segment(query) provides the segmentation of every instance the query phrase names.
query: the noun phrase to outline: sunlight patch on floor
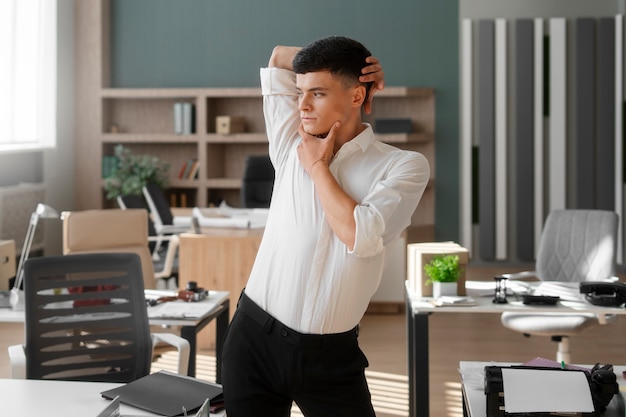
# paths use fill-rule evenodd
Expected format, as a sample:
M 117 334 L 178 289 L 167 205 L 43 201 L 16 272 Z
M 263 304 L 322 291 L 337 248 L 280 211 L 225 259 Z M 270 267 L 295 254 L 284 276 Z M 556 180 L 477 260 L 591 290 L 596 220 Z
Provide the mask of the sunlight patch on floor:
M 461 382 L 445 382 L 445 396 L 447 416 L 450 417 L 463 417 L 463 401 L 461 391 Z

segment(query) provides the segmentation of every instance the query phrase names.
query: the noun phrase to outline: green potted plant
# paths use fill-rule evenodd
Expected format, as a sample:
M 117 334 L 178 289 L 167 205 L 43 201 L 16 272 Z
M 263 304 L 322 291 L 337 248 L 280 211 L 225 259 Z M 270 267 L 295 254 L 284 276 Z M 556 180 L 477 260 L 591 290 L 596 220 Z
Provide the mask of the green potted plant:
M 423 267 L 428 277 L 426 284 L 433 284 L 433 297 L 437 298 L 443 295 L 457 295 L 457 282 L 463 270 L 459 267 L 459 256 L 457 255 L 447 254 L 434 257 L 432 260 Z
M 132 195 L 140 195 L 142 192 L 142 187 L 149 183 L 153 183 L 164 189 L 168 186 L 169 174 L 169 164 L 163 162 L 160 158 L 150 155 L 136 155 L 128 148 L 121 145 L 117 145 L 114 150 L 117 161 L 115 168 L 109 177 L 105 178 L 104 183 L 104 187 L 107 199 L 115 199 L 119 196 Z

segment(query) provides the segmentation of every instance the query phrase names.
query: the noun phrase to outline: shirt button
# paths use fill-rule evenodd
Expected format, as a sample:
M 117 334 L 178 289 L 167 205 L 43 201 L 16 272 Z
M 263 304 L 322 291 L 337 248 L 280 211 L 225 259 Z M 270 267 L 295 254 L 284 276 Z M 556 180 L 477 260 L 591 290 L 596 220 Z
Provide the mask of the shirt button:
M 283 328 L 282 330 L 281 328 L 281 336 L 285 337 L 289 335 L 288 334 L 287 330 Z

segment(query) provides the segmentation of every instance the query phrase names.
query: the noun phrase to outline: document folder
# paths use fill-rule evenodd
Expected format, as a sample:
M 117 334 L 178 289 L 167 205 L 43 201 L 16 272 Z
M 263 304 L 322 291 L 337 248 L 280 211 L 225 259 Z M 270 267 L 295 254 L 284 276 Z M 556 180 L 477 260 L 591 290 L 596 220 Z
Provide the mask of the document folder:
M 120 402 L 164 416 L 174 416 L 183 415 L 183 407 L 188 412 L 193 412 L 201 407 L 207 398 L 212 409 L 215 403 L 223 403 L 222 389 L 221 385 L 211 383 L 165 371 L 159 371 L 117 388 L 105 391 L 100 394 L 104 397 L 111 400 L 118 396 Z

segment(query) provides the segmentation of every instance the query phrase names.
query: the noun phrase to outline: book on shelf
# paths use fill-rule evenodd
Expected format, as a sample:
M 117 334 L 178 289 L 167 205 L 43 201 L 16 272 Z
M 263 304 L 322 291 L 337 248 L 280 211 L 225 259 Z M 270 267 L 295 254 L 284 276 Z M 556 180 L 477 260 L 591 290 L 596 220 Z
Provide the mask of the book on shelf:
M 195 107 L 193 104 L 184 102 L 176 102 L 173 107 L 174 117 L 174 133 L 178 135 L 185 135 L 195 133 Z
M 182 134 L 185 135 L 195 133 L 194 125 L 195 123 L 195 110 L 194 106 L 190 103 L 182 103 Z
M 174 104 L 174 133 L 178 135 L 183 134 L 183 103 L 181 102 L 177 102 L 175 103 Z
M 185 177 L 185 173 L 187 170 L 188 165 L 188 161 L 185 161 L 181 167 L 177 178 L 180 179 L 186 178 Z
M 195 159 L 192 164 L 186 177 L 186 179 L 196 179 L 198 175 L 199 167 L 199 161 L 196 159 Z
M 189 177 L 190 172 L 193 166 L 194 162 L 198 161 L 197 160 L 196 158 L 191 158 L 185 162 L 181 168 L 178 179 L 188 179 Z
M 119 160 L 116 156 L 112 155 L 104 155 L 102 158 L 102 178 L 108 178 L 112 176 L 116 172 L 118 165 Z

